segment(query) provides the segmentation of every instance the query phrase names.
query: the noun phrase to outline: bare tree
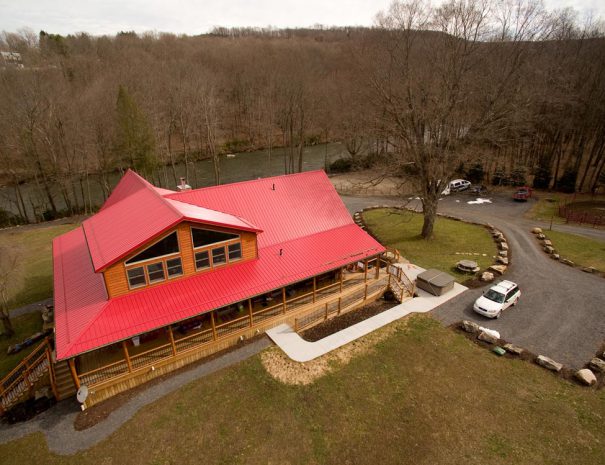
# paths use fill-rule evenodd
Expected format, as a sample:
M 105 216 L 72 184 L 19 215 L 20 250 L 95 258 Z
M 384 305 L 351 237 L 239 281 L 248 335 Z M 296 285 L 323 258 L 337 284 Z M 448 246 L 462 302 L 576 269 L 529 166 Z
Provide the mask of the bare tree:
M 14 281 L 15 273 L 18 273 L 19 259 L 19 254 L 14 248 L 4 247 L 0 247 L 0 319 L 2 322 L 5 337 L 10 337 L 15 334 L 9 315 L 9 296 L 8 292 L 11 285 Z

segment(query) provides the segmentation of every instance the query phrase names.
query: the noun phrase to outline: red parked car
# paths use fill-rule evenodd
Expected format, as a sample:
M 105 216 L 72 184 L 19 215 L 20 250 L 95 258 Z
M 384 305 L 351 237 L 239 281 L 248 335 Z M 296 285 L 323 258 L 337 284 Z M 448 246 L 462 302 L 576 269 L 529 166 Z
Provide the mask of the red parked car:
M 518 188 L 516 192 L 513 195 L 513 199 L 516 201 L 527 201 L 532 195 L 532 190 L 531 188 L 527 186 L 523 186 L 523 187 Z

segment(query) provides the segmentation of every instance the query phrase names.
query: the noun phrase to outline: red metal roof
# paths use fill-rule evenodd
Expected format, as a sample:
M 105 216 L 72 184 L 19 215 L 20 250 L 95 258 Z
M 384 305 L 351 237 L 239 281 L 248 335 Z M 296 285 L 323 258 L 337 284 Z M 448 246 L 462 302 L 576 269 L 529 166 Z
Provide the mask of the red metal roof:
M 99 271 L 114 263 L 185 219 L 198 222 L 257 232 L 260 230 L 248 222 L 229 214 L 164 198 L 156 188 L 135 173 L 129 170 L 118 184 L 115 190 L 98 213 L 82 223 L 95 271 Z
M 194 213 L 208 217 L 208 208 L 219 223 L 224 219 L 219 212 L 228 216 L 229 220 L 258 225 L 264 230 L 258 234 L 258 259 L 177 280 L 108 300 L 101 273 L 97 273 L 88 255 L 83 228 L 59 237 L 54 241 L 56 342 L 57 358 L 63 359 L 149 331 L 313 276 L 383 252 L 384 248 L 355 224 L 324 172 L 308 172 L 300 174 L 264 179 L 166 195 L 165 200 L 185 218 Z M 124 206 L 137 204 L 129 198 L 138 196 L 138 190 L 132 189 L 129 194 L 103 209 L 97 216 L 118 208 L 118 213 L 113 213 L 114 227 L 102 231 L 113 235 L 118 231 L 131 232 L 118 219 L 129 211 Z M 136 241 L 124 237 L 120 242 L 144 242 L 144 234 L 135 230 Z M 144 194 L 143 199 L 157 209 L 159 204 Z M 94 233 L 101 234 L 100 227 Z M 139 205 L 139 210 L 148 210 Z

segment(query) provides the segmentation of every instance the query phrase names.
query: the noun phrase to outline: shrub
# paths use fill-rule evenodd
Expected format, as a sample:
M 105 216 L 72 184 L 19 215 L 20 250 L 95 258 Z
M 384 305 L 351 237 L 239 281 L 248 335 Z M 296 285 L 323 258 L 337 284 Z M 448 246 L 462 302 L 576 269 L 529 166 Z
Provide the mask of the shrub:
M 353 160 L 350 158 L 341 158 L 336 160 L 329 165 L 329 171 L 333 173 L 341 173 L 350 172 L 353 167 Z
M 484 169 L 482 163 L 474 163 L 466 172 L 466 178 L 474 184 L 481 184 L 483 180 L 484 176 Z
M 539 166 L 534 170 L 534 174 L 533 187 L 537 189 L 548 189 L 550 182 L 551 178 L 549 169 Z
M 575 188 L 577 176 L 577 172 L 573 169 L 567 168 L 564 172 L 560 179 L 558 180 L 556 185 L 559 190 L 566 193 L 575 193 Z

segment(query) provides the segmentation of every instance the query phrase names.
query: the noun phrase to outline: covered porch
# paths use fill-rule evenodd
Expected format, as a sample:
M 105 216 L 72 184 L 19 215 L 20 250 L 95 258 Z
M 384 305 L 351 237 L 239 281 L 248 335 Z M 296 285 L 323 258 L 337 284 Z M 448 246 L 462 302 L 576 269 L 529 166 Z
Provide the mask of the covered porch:
M 89 406 L 109 396 L 235 344 L 240 340 L 251 337 L 284 322 L 299 323 L 304 316 L 327 310 L 334 315 L 346 312 L 380 296 L 387 288 L 391 280 L 387 261 L 379 257 L 374 257 L 355 263 L 273 291 L 244 300 L 115 344 L 84 354 L 68 361 L 76 386 L 85 384 L 91 392 L 107 391 L 111 394 L 93 397 L 84 405 Z M 123 382 L 129 384 L 123 389 L 116 386 Z

